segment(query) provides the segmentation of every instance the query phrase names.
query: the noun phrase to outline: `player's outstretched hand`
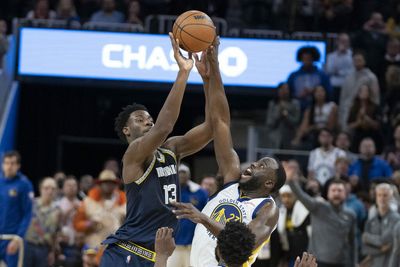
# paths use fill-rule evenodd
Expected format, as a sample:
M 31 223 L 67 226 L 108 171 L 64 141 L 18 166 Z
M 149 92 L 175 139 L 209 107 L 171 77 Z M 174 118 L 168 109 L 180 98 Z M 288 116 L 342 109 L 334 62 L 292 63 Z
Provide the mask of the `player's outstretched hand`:
M 195 207 L 190 203 L 175 202 L 171 202 L 173 203 L 169 203 L 175 208 L 173 211 L 178 219 L 188 219 L 195 223 L 202 223 L 204 220 L 204 216 L 206 216 L 206 215 L 202 213 Z
M 173 231 L 173 229 L 165 227 L 163 227 L 158 229 L 156 233 L 155 246 L 155 251 L 157 255 L 163 255 L 167 257 L 171 256 L 173 252 L 175 249 L 175 243 L 174 239 L 172 235 Z
M 295 262 L 294 267 L 316 267 L 318 266 L 316 260 L 315 256 L 306 252 L 303 252 L 302 258 L 297 257 Z
M 197 54 L 193 54 L 193 56 L 195 60 L 195 65 L 199 73 L 203 80 L 208 80 L 210 76 L 210 68 L 209 63 L 207 59 L 207 52 L 205 51 L 204 50 L 201 54 L 200 60 Z
M 297 181 L 299 178 L 299 171 L 297 165 L 290 162 L 283 162 L 282 164 L 286 173 L 286 177 L 287 181 Z
M 189 53 L 189 54 L 188 58 L 185 58 L 181 53 L 179 47 L 179 40 L 174 38 L 173 34 L 170 31 L 169 35 L 173 49 L 174 53 L 174 57 L 177 62 L 178 65 L 180 70 L 189 71 L 193 68 L 194 62 L 192 58 L 192 53 Z

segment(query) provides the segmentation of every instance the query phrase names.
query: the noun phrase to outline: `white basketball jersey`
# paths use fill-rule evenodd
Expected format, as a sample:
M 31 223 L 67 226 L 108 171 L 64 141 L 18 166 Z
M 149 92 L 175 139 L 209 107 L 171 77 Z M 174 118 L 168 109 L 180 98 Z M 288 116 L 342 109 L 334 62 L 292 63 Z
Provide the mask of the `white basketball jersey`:
M 255 218 L 258 211 L 267 201 L 274 201 L 272 197 L 251 199 L 247 198 L 240 198 L 239 183 L 228 184 L 228 185 L 206 204 L 202 212 L 216 221 L 225 224 L 230 221 L 238 221 L 247 224 L 253 219 Z M 191 249 L 190 264 L 191 267 L 213 267 L 218 266 L 215 256 L 215 250 L 217 243 L 217 238 L 213 235 L 201 224 L 197 224 L 195 231 Z

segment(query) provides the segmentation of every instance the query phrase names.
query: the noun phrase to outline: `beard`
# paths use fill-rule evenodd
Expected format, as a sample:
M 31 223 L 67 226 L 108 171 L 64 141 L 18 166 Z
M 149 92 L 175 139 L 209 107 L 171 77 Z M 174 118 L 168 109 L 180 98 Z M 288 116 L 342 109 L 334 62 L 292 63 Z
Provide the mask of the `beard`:
M 250 179 L 246 181 L 239 181 L 240 190 L 241 189 L 245 191 L 254 191 L 262 187 L 262 182 L 260 178 L 254 175 L 252 175 Z

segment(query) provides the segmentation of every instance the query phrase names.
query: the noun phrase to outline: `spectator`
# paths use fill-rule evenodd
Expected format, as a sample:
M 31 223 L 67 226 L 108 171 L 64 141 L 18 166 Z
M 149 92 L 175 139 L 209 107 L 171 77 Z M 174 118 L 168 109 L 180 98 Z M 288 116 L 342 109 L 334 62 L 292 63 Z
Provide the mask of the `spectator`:
M 56 236 L 60 226 L 60 218 L 61 212 L 55 200 L 57 189 L 56 181 L 51 177 L 46 177 L 39 183 L 40 196 L 34 200 L 33 211 L 33 217 L 27 232 L 25 246 L 25 250 L 24 267 L 42 267 L 53 266 L 55 259 L 55 254 L 58 247 L 56 243 Z
M 393 247 L 388 267 L 396 267 L 400 266 L 400 220 L 395 226 L 393 232 L 393 237 L 394 235 L 393 242 Z
M 337 105 L 333 102 L 327 102 L 327 97 L 326 90 L 321 86 L 317 86 L 313 92 L 313 98 L 311 106 L 305 110 L 304 116 L 300 126 L 297 132 L 296 136 L 292 142 L 293 145 L 297 146 L 302 140 L 305 141 L 306 145 L 304 146 L 313 148 L 317 145 L 315 142 L 316 137 L 321 129 L 326 128 L 333 132 L 337 127 Z M 307 140 L 302 139 L 306 136 Z
M 318 266 L 322 267 L 329 266 L 356 266 L 357 261 L 356 228 L 356 217 L 353 212 L 344 207 L 346 196 L 345 186 L 342 180 L 335 180 L 330 183 L 328 190 L 328 201 L 321 201 L 311 197 L 302 190 L 298 181 L 299 177 L 297 170 L 289 164 L 285 164 L 285 169 L 287 176 L 287 180 L 290 187 L 300 202 L 309 210 L 311 217 L 311 224 L 312 232 L 309 247 L 309 252 L 316 256 L 318 260 Z
M 389 164 L 393 170 L 400 170 L 400 123 L 395 129 L 393 136 L 394 138 L 394 145 L 389 146 L 386 150 L 384 154 L 384 158 Z
M 22 238 L 24 238 L 32 217 L 32 200 L 34 196 L 32 185 L 28 178 L 20 172 L 21 164 L 21 158 L 19 153 L 15 151 L 9 151 L 4 154 L 2 162 L 2 174 L 0 174 L 0 234 L 6 234 L 17 235 Z M 16 254 L 19 249 L 19 243 L 16 239 L 9 241 L 0 240 L 0 261 L 5 261 L 8 267 L 17 267 L 18 255 Z
M 267 127 L 266 131 L 266 137 L 262 139 L 266 141 L 266 147 L 272 148 L 287 149 L 291 147 L 290 139 L 291 141 L 294 137 L 294 134 L 300 119 L 300 106 L 298 101 L 290 98 L 290 92 L 287 83 L 282 83 L 278 86 L 277 93 L 277 98 L 269 103 L 266 122 Z
M 346 196 L 345 207 L 346 207 L 351 210 L 356 214 L 357 224 L 358 228 L 357 229 L 357 235 L 358 243 L 361 248 L 361 233 L 364 228 L 364 223 L 367 217 L 367 212 L 365 207 L 361 201 L 362 200 L 358 199 L 356 195 L 352 193 L 352 186 L 348 179 L 341 179 L 345 182 L 346 192 Z
M 85 234 L 85 243 L 91 247 L 99 247 L 100 243 L 109 235 L 115 232 L 121 225 L 126 213 L 126 195 L 118 189 L 119 180 L 113 172 L 109 170 L 105 170 L 100 173 L 98 181 L 98 185 L 89 191 L 88 197 L 83 200 L 74 219 L 74 226 L 77 231 Z
M 90 175 L 86 174 L 86 175 L 81 176 L 79 185 L 79 189 L 78 196 L 79 200 L 82 200 L 86 198 L 89 191 L 93 188 L 94 184 L 93 177 Z
M 388 66 L 393 65 L 395 65 L 400 66 L 400 42 L 398 39 L 394 38 L 392 39 L 390 39 L 387 44 L 385 58 L 385 62 L 384 73 L 386 73 Z
M 370 138 L 365 138 L 361 141 L 359 150 L 360 154 L 360 158 L 350 166 L 349 175 L 354 177 L 351 179 L 357 179 L 359 188 L 363 191 L 368 192 L 369 188 L 371 182 L 380 178 L 385 177 L 389 178 L 392 174 L 392 170 L 388 163 L 382 159 L 376 156 L 376 150 L 374 141 Z
M 117 177 L 121 177 L 120 174 L 121 174 L 120 169 L 120 164 L 118 160 L 114 158 L 110 158 L 105 161 L 103 166 L 103 170 L 110 170 L 114 173 L 115 173 Z
M 380 122 L 381 120 L 381 115 L 379 107 L 372 100 L 371 89 L 366 85 L 364 85 L 359 88 L 358 94 L 350 110 L 348 122 L 348 128 L 353 132 L 352 149 L 355 152 L 359 146 L 361 140 L 366 137 L 371 137 L 375 142 L 377 144 L 378 150 L 381 154 L 382 150 L 382 131 Z
M 382 14 L 378 12 L 373 12 L 370 17 L 365 23 L 362 30 L 354 37 L 353 45 L 355 49 L 360 49 L 365 51 L 367 65 L 371 69 L 373 73 L 377 74 L 383 66 L 383 62 L 386 48 L 387 38 L 386 26 L 385 25 Z
M 9 46 L 9 39 L 7 35 L 7 25 L 6 21 L 2 20 L 0 20 L 0 69 L 2 68 L 3 64 L 3 58 L 7 51 Z
M 62 198 L 63 196 L 63 184 L 67 176 L 66 175 L 63 171 L 57 171 L 53 176 L 56 181 L 57 185 L 57 189 L 56 198 L 58 200 Z
M 296 98 L 300 100 L 301 108 L 303 110 L 310 105 L 314 88 L 320 85 L 325 88 L 329 96 L 332 90 L 330 83 L 329 78 L 324 72 L 317 67 L 314 63 L 320 60 L 320 52 L 314 47 L 310 47 L 306 46 L 299 49 L 297 53 L 297 61 L 301 62 L 302 64 L 299 70 L 291 73 L 288 79 L 289 88 L 291 92 L 291 96 Z
M 175 235 L 176 249 L 168 260 L 167 266 L 172 267 L 186 267 L 190 265 L 190 256 L 192 240 L 194 235 L 194 231 L 196 226 L 193 222 L 187 219 L 179 220 L 179 225 L 177 233 Z M 191 181 L 191 175 L 189 167 L 186 165 L 181 163 L 178 170 L 180 186 L 181 186 L 181 202 L 188 203 L 192 203 L 198 210 L 202 210 L 207 203 L 208 195 L 206 191 L 202 189 L 199 185 Z
M 34 10 L 29 11 L 26 16 L 27 19 L 56 19 L 57 15 L 55 11 L 49 9 L 49 4 L 48 0 L 37 0 Z
M 341 149 L 346 152 L 346 157 L 350 163 L 352 163 L 358 159 L 358 155 L 350 151 L 351 141 L 350 143 L 351 138 L 350 134 L 344 131 L 341 131 L 336 137 L 336 139 L 335 144 L 337 148 Z
M 345 157 L 338 157 L 335 161 L 334 165 L 335 167 L 335 173 L 333 177 L 333 179 L 337 179 L 348 180 L 349 164 L 349 160 Z
M 87 245 L 85 245 L 82 250 L 82 259 L 83 267 L 98 267 L 98 259 L 97 261 L 98 249 L 96 248 L 92 248 Z
M 352 72 L 345 78 L 340 95 L 339 108 L 339 122 L 342 128 L 346 130 L 348 118 L 351 106 L 357 94 L 359 89 L 362 85 L 366 85 L 372 89 L 372 99 L 375 104 L 380 104 L 380 91 L 377 77 L 370 69 L 366 68 L 364 55 L 356 51 L 353 55 L 354 72 Z
M 400 215 L 390 209 L 390 202 L 393 196 L 393 190 L 389 184 L 384 183 L 378 185 L 376 188 L 376 202 L 378 210 L 378 214 L 367 221 L 364 232 L 362 236 L 363 246 L 362 252 L 370 261 L 370 267 L 379 267 L 388 266 L 393 240 L 393 232 L 395 224 L 399 221 Z
M 316 29 L 316 20 L 318 13 L 320 1 L 314 0 L 305 0 L 303 1 L 297 3 L 299 4 L 294 4 L 294 8 L 296 9 L 295 26 L 295 30 L 298 31 L 315 31 Z
M 397 188 L 397 189 L 400 193 L 400 170 L 396 170 L 398 171 L 393 172 L 392 179 L 394 183 Z
M 324 30 L 328 32 L 339 32 L 348 30 L 350 26 L 351 18 L 353 8 L 352 4 L 353 0 L 324 0 L 324 17 L 323 21 L 325 25 Z
M 216 177 L 212 175 L 207 175 L 203 177 L 200 184 L 203 189 L 207 191 L 209 197 L 215 194 L 218 190 L 218 185 Z
M 125 21 L 124 16 L 121 12 L 115 10 L 116 6 L 115 0 L 102 0 L 102 9 L 93 14 L 90 20 L 91 22 L 95 22 L 116 23 L 122 23 Z
M 75 176 L 67 176 L 63 184 L 63 197 L 60 199 L 58 204 L 61 210 L 61 218 L 62 226 L 61 230 L 62 242 L 61 241 L 62 251 L 63 255 L 66 257 L 65 261 L 65 265 L 70 266 L 76 266 L 80 261 L 80 248 L 77 241 L 77 236 L 76 232 L 74 228 L 73 221 L 75 215 L 79 207 L 80 203 L 79 199 L 77 198 L 78 188 L 77 182 Z
M 308 163 L 308 177 L 310 178 L 317 179 L 322 186 L 324 186 L 327 180 L 335 175 L 335 165 L 336 159 L 342 157 L 347 157 L 344 151 L 340 149 L 333 146 L 333 137 L 331 132 L 327 129 L 321 129 L 318 138 L 320 146 L 317 148 L 311 151 Z
M 73 0 L 60 0 L 58 4 L 56 12 L 57 14 L 57 19 L 72 21 L 71 20 L 79 21 L 79 18 L 77 14 L 75 6 Z
M 134 0 L 129 2 L 128 13 L 127 23 L 135 24 L 144 25 L 143 20 L 141 14 L 141 8 L 140 3 L 138 0 Z
M 400 98 L 400 67 L 392 65 L 388 67 L 385 78 L 386 80 L 386 100 L 385 102 L 387 106 L 387 112 L 389 120 L 389 126 L 393 128 L 398 124 L 400 124 L 400 102 L 398 101 Z
M 337 103 L 339 101 L 340 93 L 341 88 L 346 78 L 353 70 L 352 53 L 350 45 L 350 38 L 348 34 L 343 33 L 338 36 L 337 46 L 336 50 L 328 54 L 326 64 L 326 72 L 330 77 L 330 81 L 333 88 L 334 99 Z
M 307 250 L 309 240 L 310 228 L 310 219 L 309 212 L 300 201 L 298 201 L 288 185 L 284 185 L 279 191 L 281 202 L 282 200 L 282 205 L 279 209 L 280 213 L 277 228 L 280 235 L 281 243 L 283 251 L 285 251 L 287 255 L 286 257 L 289 262 L 289 266 L 293 266 L 297 257 Z

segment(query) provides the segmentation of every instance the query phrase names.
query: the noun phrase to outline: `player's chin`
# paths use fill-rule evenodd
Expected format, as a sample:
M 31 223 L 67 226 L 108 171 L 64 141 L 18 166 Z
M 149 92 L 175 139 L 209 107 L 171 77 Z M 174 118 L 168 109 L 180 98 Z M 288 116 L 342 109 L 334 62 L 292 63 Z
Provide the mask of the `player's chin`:
M 250 175 L 241 174 L 241 176 L 239 180 L 239 183 L 242 184 L 243 184 L 251 180 L 252 178 L 252 176 Z

